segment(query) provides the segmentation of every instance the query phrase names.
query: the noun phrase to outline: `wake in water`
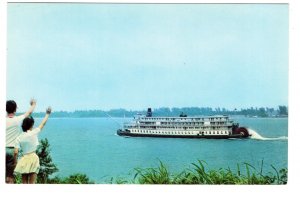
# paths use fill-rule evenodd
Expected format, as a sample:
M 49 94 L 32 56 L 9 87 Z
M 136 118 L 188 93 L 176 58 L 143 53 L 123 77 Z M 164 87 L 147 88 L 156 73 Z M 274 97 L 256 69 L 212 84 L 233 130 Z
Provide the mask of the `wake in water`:
M 260 140 L 288 140 L 288 137 L 287 136 L 283 136 L 271 138 L 264 137 L 262 136 L 254 130 L 248 128 L 248 130 L 251 135 L 250 139 L 251 137 L 251 139 Z

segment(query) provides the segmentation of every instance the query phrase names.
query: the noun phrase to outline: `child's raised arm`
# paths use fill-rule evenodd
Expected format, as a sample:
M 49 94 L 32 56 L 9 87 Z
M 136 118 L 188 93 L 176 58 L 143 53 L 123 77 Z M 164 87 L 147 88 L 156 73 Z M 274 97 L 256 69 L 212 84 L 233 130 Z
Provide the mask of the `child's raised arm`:
M 42 131 L 42 129 L 45 125 L 50 115 L 52 110 L 51 107 L 48 107 L 46 111 L 46 114 L 40 125 L 38 126 Z

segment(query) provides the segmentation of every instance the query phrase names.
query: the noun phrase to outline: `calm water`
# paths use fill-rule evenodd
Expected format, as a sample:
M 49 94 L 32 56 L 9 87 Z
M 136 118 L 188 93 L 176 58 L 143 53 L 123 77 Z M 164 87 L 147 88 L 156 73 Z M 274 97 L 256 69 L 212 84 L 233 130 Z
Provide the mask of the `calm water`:
M 228 168 L 235 169 L 237 163 L 247 162 L 253 165 L 259 169 L 262 160 L 264 160 L 264 166 L 266 171 L 272 171 L 271 164 L 275 166 L 277 169 L 287 167 L 288 127 L 288 119 L 284 118 L 235 118 L 240 124 L 250 128 L 258 133 L 260 139 L 229 139 L 225 140 L 203 139 L 143 138 L 127 138 L 118 136 L 115 134 L 119 126 L 116 122 L 122 123 L 124 119 L 98 118 L 52 118 L 48 122 L 45 128 L 41 134 L 39 139 L 48 138 L 51 146 L 51 154 L 54 162 L 59 168 L 58 176 L 66 176 L 78 172 L 87 174 L 92 180 L 98 183 L 103 183 L 108 181 L 112 177 L 133 178 L 134 172 L 134 168 L 139 167 L 145 168 L 150 167 L 157 167 L 160 160 L 165 163 L 172 172 L 177 172 L 187 168 L 192 168 L 191 163 L 195 162 L 199 159 L 204 160 L 208 163 L 210 169 Z M 277 139 L 269 139 L 283 136 L 285 137 Z M 37 118 L 37 123 L 41 120 Z

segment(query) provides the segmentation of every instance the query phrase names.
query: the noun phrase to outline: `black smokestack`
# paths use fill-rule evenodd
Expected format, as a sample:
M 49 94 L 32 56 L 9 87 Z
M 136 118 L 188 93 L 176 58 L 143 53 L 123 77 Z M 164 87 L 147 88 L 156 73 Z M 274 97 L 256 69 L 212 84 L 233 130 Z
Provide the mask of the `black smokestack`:
M 151 108 L 148 108 L 146 117 L 152 117 L 152 112 Z

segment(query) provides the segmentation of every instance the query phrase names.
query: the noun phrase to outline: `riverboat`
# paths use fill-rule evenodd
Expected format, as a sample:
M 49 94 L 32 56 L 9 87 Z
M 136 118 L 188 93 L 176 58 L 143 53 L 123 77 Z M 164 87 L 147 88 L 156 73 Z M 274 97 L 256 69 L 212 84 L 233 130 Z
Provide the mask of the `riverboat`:
M 117 130 L 117 134 L 120 136 L 141 137 L 152 137 L 175 138 L 208 138 L 217 139 L 240 138 L 247 138 L 251 136 L 248 129 L 245 127 L 239 127 L 239 124 L 230 119 L 228 115 L 201 116 L 197 116 L 189 117 L 183 114 L 177 117 L 153 117 L 152 114 L 151 108 L 148 108 L 147 115 L 139 115 L 135 116 L 133 120 L 129 123 L 125 123 L 122 129 Z

